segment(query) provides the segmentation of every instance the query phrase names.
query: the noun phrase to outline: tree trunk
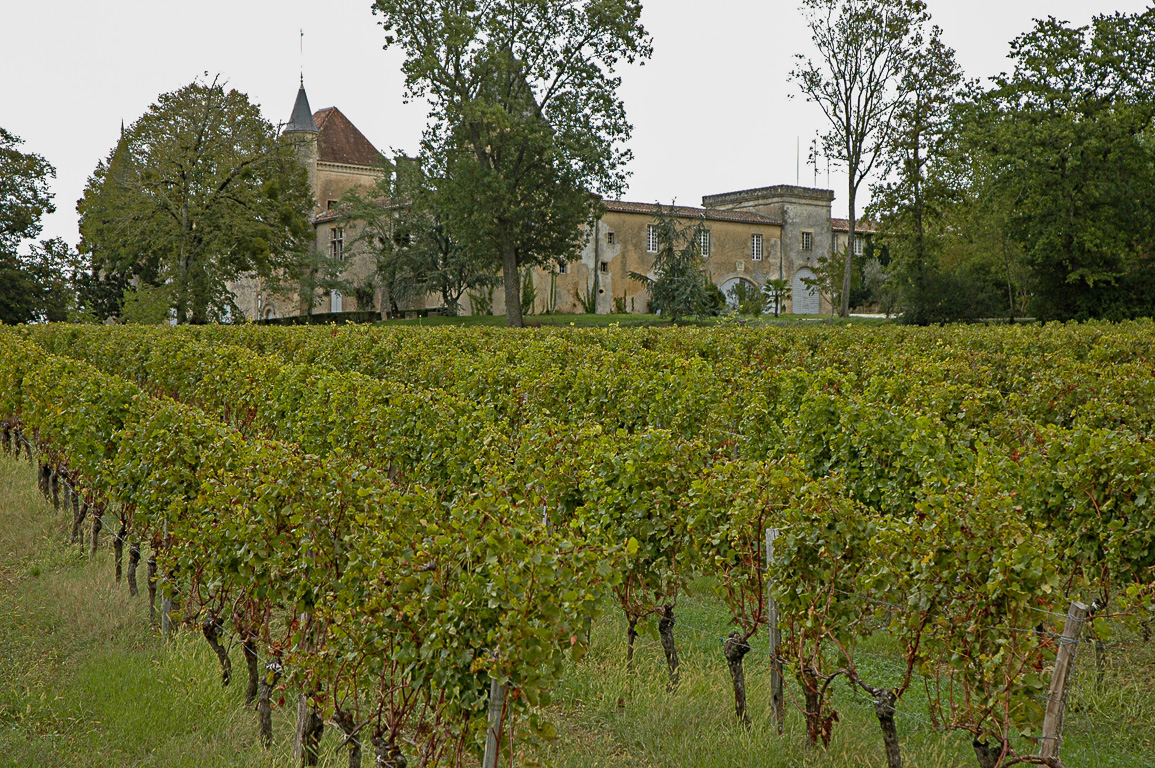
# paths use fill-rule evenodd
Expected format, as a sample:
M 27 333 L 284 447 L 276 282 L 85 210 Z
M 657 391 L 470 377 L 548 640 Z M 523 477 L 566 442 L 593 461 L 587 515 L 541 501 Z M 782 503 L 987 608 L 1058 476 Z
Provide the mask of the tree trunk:
M 736 715 L 739 721 L 748 726 L 751 724 L 747 711 L 747 701 L 743 659 L 750 649 L 748 642 L 744 640 L 740 632 L 735 631 L 731 633 L 723 645 L 723 652 L 728 664 L 733 683 Z
M 996 738 L 992 743 L 985 741 L 980 741 L 976 737 L 972 743 L 978 762 L 979 768 L 1001 768 L 1003 753 L 1005 746 L 1001 739 Z
M 392 742 L 386 739 L 382 733 L 375 733 L 371 739 L 374 749 L 377 768 L 407 768 L 407 761 L 398 747 Z
M 886 754 L 888 768 L 902 768 L 902 761 L 895 719 L 897 696 L 893 690 L 875 689 L 873 693 L 875 697 L 874 706 L 875 712 L 881 728 Z
M 37 477 L 38 487 L 46 500 L 50 498 L 50 477 L 51 471 L 49 465 L 42 462 L 38 462 L 37 467 Z
M 503 248 L 503 257 L 502 261 L 507 323 L 507 327 L 516 328 L 525 327 L 521 311 L 521 288 L 516 249 L 510 244 L 506 244 Z
M 635 643 L 638 635 L 636 628 L 639 618 L 635 616 L 628 616 L 627 641 L 627 670 L 633 671 L 633 666 Z
M 50 477 L 50 492 L 52 504 L 55 510 L 60 511 L 60 479 L 58 470 L 52 470 Z
M 99 543 L 99 537 L 102 530 L 102 515 L 98 514 L 94 511 L 92 517 L 91 531 L 90 558 L 94 558 L 96 554 Z
M 819 680 L 814 671 L 805 668 L 799 671 L 798 676 L 803 688 L 806 708 L 804 715 L 806 723 L 808 740 L 807 744 L 812 747 L 817 745 L 820 739 L 824 746 L 829 746 L 832 733 L 833 723 L 837 721 L 838 717 L 837 713 L 832 711 L 828 715 L 824 710 Z
M 345 743 L 349 749 L 349 768 L 361 768 L 362 745 L 356 731 L 356 726 L 352 714 L 346 710 L 336 709 L 333 718 L 333 722 L 345 735 Z
M 847 247 L 844 265 L 843 285 L 840 306 L 840 316 L 846 318 L 849 314 L 849 297 L 851 286 L 853 259 L 854 242 L 856 231 L 856 212 L 855 208 L 856 196 L 856 190 L 852 181 L 849 189 L 848 200 L 849 227 Z
M 128 583 L 130 596 L 134 597 L 139 595 L 137 580 L 137 570 L 141 555 L 139 542 L 135 542 L 130 545 L 129 552 L 129 560 L 126 578 Z
M 122 576 L 122 566 L 124 542 L 127 532 L 127 525 L 123 517 L 118 531 L 114 536 L 113 546 L 114 554 L 114 562 L 115 582 L 119 583 Z
M 668 605 L 663 608 L 662 616 L 659 621 L 658 628 L 662 646 L 665 654 L 669 670 L 669 685 L 671 689 L 676 688 L 679 682 L 679 659 L 677 653 L 673 631 L 675 625 L 674 606 Z
M 79 543 L 83 544 L 82 531 L 82 526 L 84 518 L 87 512 L 87 504 L 82 502 L 77 494 L 73 493 L 72 498 L 73 524 L 70 539 L 70 543 Z
M 155 553 L 153 553 L 147 562 L 147 587 L 149 595 L 149 621 L 151 626 L 156 626 L 156 586 L 157 566 Z
M 202 625 L 202 632 L 206 640 L 217 656 L 222 672 L 222 685 L 227 687 L 231 680 L 231 660 L 225 647 L 220 641 L 222 630 L 221 622 L 216 616 L 210 613 L 207 619 Z
M 260 680 L 258 659 L 255 638 L 246 633 L 242 646 L 248 672 L 248 683 L 245 702 L 246 706 L 251 706 L 257 698 L 259 690 L 259 684 Z
M 284 667 L 274 658 L 265 664 L 265 672 L 260 681 L 257 706 L 259 729 L 259 738 L 264 747 L 268 748 L 272 745 L 273 736 L 271 715 L 272 701 L 272 693 L 279 680 Z

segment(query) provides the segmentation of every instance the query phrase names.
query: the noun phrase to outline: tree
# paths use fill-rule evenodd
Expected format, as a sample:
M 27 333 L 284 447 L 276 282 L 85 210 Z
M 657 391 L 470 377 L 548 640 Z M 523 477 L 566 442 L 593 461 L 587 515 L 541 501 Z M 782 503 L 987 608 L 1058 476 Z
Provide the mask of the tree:
M 32 319 L 43 322 L 63 322 L 74 318 L 77 307 L 77 286 L 83 275 L 84 263 L 74 249 L 60 237 L 42 241 L 30 248 L 28 254 L 20 258 L 23 270 L 30 279 L 33 290 L 31 301 Z
M 316 247 L 311 242 L 301 244 L 280 260 L 280 266 L 267 277 L 264 284 L 269 293 L 288 300 L 297 299 L 301 313 L 311 316 L 321 294 L 334 291 L 349 292 L 354 287 L 343 275 L 347 265 L 343 258 L 339 258 Z
M 767 296 L 754 285 L 744 280 L 738 280 L 727 292 L 727 298 L 731 306 L 735 308 L 738 314 L 757 317 L 762 315 L 767 305 Z
M 126 131 L 107 160 L 98 165 L 79 204 L 83 252 L 92 254 L 94 269 L 152 284 L 169 284 L 177 322 L 201 323 L 224 316 L 233 302 L 225 283 L 251 271 L 264 276 L 290 263 L 312 237 L 308 216 L 312 203 L 306 173 L 289 142 L 277 139 L 276 130 L 242 92 L 227 90 L 215 80 L 210 85 L 199 81 L 162 96 Z
M 1133 15 L 1097 15 L 1089 26 L 1071 27 L 1053 18 L 1037 21 L 1034 29 L 1011 42 L 1014 73 L 996 76 L 993 89 L 975 99 L 966 130 L 970 149 L 990 172 L 982 189 L 1005 213 L 1009 237 L 1018 244 L 1031 271 L 1039 316 L 1047 318 L 1129 317 L 1155 314 L 1155 258 L 1155 211 L 1149 203 L 1155 195 L 1155 102 L 1149 87 L 1155 76 L 1155 8 Z
M 431 293 L 438 294 L 448 314 L 458 315 L 462 296 L 469 291 L 491 288 L 496 282 L 494 265 L 460 245 L 451 235 L 447 214 L 434 180 L 428 177 L 417 162 L 400 161 L 393 177 L 385 177 L 367 194 L 355 189 L 344 196 L 342 220 L 363 226 L 350 243 L 350 249 L 364 248 L 374 256 L 376 263 L 376 278 L 386 289 L 388 302 L 393 305 L 420 298 Z
M 0 126 L 0 323 L 21 323 L 32 319 L 35 311 L 35 281 L 22 267 L 17 255 L 21 243 L 38 235 L 42 229 L 41 220 L 44 215 L 55 211 L 47 181 L 55 176 L 55 168 L 39 154 L 21 152 L 18 148 L 23 141 Z
M 612 74 L 617 64 L 650 56 L 649 40 L 640 22 L 640 0 L 506 0 L 478 3 L 467 0 L 376 0 L 374 7 L 386 31 L 386 47 L 400 46 L 406 57 L 404 68 L 409 98 L 428 98 L 433 108 L 422 144 L 422 164 L 436 180 L 453 239 L 503 271 L 507 325 L 521 327 L 519 279 L 522 267 L 560 263 L 575 258 L 585 239 L 581 227 L 598 213 L 597 193 L 619 192 L 625 185 L 624 165 L 631 155 L 622 145 L 632 131 L 616 93 L 620 80 Z
M 787 278 L 768 279 L 763 286 L 762 291 L 768 306 L 772 307 L 775 318 L 779 317 L 784 307 L 785 302 L 791 299 L 792 291 L 792 287 L 790 282 Z
M 658 204 L 654 219 L 654 233 L 658 246 L 651 272 L 654 276 L 631 272 L 631 278 L 646 283 L 650 292 L 650 307 L 652 311 L 669 316 L 675 322 L 683 316 L 709 314 L 714 308 L 715 302 L 701 249 L 701 233 L 704 229 L 703 223 L 681 224 L 673 213 L 673 205 L 667 211 Z
M 927 290 L 927 282 L 939 267 L 939 257 L 948 237 L 943 221 L 950 209 L 962 199 L 961 156 L 952 119 L 959 116 L 955 107 L 963 87 L 963 74 L 955 58 L 955 51 L 941 41 L 941 30 L 935 26 L 919 47 L 914 50 L 903 77 L 902 90 L 904 97 L 896 106 L 884 157 L 885 178 L 872 188 L 871 214 L 883 222 L 882 235 L 896 264 L 889 275 L 895 278 L 889 287 L 914 302 Z
M 904 102 L 907 85 L 904 75 L 915 51 L 920 48 L 922 29 L 928 19 L 923 0 L 803 0 L 803 7 L 817 52 L 816 59 L 798 55 L 799 65 L 791 74 L 809 100 L 819 104 L 830 126 L 822 138 L 826 155 L 845 165 L 848 176 L 848 205 L 849 233 L 843 268 L 840 315 L 848 316 L 856 224 L 858 190 L 881 159 L 896 111 Z

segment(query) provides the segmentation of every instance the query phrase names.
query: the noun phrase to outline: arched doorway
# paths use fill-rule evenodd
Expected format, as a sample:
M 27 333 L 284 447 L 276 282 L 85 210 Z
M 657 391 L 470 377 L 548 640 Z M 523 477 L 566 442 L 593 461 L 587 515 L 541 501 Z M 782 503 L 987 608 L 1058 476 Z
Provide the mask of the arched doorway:
M 725 297 L 727 304 L 731 310 L 738 310 L 738 303 L 736 297 L 731 293 L 739 284 L 743 284 L 746 290 L 754 292 L 760 291 L 758 285 L 750 279 L 741 277 L 733 277 L 722 282 L 719 287 Z
M 813 281 L 816 277 L 810 268 L 803 267 L 796 272 L 793 279 L 791 297 L 793 314 L 820 314 L 820 301 L 817 289 L 804 281 Z

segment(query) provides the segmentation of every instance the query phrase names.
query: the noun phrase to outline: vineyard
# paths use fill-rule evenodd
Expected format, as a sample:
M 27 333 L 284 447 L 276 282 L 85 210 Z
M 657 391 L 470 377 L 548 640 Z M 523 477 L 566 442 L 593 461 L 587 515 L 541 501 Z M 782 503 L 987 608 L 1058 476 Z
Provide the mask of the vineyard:
M 917 712 L 920 726 L 953 735 L 981 768 L 1027 763 L 1060 766 L 1071 668 L 1092 676 L 1119 632 L 1149 646 L 1155 595 L 1155 324 L 993 328 L 744 328 L 548 329 L 511 333 L 497 329 L 32 327 L 0 330 L 0 447 L 33 462 L 42 493 L 72 517 L 72 543 L 113 552 L 114 580 L 145 601 L 163 633 L 196 630 L 219 658 L 221 680 L 242 685 L 264 743 L 274 739 L 272 709 L 296 706 L 297 752 L 303 765 L 316 764 L 327 725 L 352 766 L 523 765 L 522 750 L 555 738 L 554 699 L 567 672 L 585 663 L 594 627 L 623 632 L 628 666 L 643 675 L 642 654 L 661 653 L 663 697 L 683 697 L 685 633 L 713 631 L 716 668 L 732 688 L 731 722 L 752 730 L 800 716 L 807 742 L 820 750 L 842 726 L 840 691 L 853 691 L 870 706 L 880 764 L 902 765 L 903 711 Z M 720 620 L 704 630 L 685 621 L 686 596 L 708 591 Z M 746 687 L 750 653 L 766 656 L 770 686 Z M 889 656 L 877 663 L 880 636 Z

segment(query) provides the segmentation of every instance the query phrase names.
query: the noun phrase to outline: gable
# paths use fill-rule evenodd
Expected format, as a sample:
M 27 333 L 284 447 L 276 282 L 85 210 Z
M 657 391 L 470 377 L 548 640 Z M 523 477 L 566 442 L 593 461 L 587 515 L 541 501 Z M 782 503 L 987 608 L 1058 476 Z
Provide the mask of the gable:
M 381 154 L 361 132 L 334 106 L 316 112 L 313 116 L 317 126 L 319 161 L 364 166 L 374 166 L 380 164 L 383 158 Z

